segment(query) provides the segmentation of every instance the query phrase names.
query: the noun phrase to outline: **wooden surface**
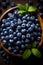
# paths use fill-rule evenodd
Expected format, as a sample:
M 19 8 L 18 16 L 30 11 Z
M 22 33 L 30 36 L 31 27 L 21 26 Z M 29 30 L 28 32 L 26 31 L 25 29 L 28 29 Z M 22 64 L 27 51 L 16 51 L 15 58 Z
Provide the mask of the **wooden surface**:
M 22 60 L 18 59 L 19 58 L 12 60 L 15 61 L 11 63 L 13 64 L 5 64 L 2 58 L 1 57 L 0 55 L 0 65 L 24 65 L 22 64 L 26 65 L 24 64 L 29 65 L 36 64 L 40 65 L 38 64 L 42 65 L 43 65 L 43 61 L 43 57 L 39 59 L 35 58 L 34 57 L 34 56 L 29 59 L 25 61 L 21 59 Z M 24 4 L 28 2 L 28 0 L 10 0 L 13 1 L 17 4 L 20 3 Z M 4 9 L 2 14 L 8 9 L 11 7 L 9 6 L 5 11 Z M 43 47 L 41 49 L 42 52 L 43 50 Z M 43 53 L 41 52 L 42 54 L 43 56 Z M 34 0 L 33 2 L 35 3 Z M 35 0 L 35 1 L 36 1 L 37 0 Z M 31 60 L 32 60 L 32 61 L 31 62 Z M 42 63 L 42 64 L 41 64 L 41 63 Z

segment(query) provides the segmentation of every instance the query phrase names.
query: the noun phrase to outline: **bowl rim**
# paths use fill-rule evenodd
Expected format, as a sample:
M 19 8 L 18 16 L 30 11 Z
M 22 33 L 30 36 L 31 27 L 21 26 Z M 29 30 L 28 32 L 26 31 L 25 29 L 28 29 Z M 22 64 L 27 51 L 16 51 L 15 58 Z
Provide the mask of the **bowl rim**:
M 21 57 L 23 55 L 19 54 L 14 54 L 14 53 L 9 51 L 8 49 L 4 47 L 0 39 L 0 45 L 4 50 L 5 52 L 11 54 L 9 55 L 17 56 Z M 16 7 L 13 7 L 4 12 L 4 14 L 2 14 L 1 18 L 0 16 L 0 23 L 1 21 L 6 14 L 12 10 L 19 8 L 17 7 L 19 6 L 14 6 Z M 43 34 L 43 30 L 41 22 L 41 19 L 43 21 L 40 17 L 40 21 L 39 19 L 41 25 L 42 31 L 41 40 L 39 44 L 38 45 L 39 48 L 42 44 Z M 40 16 L 38 15 L 37 14 L 38 18 L 38 20 Z

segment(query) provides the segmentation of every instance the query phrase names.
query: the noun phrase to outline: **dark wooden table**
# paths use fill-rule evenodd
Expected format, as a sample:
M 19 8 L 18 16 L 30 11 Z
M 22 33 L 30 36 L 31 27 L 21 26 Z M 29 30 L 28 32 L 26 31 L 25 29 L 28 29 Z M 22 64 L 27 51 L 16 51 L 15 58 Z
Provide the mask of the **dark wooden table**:
M 18 59 L 17 58 L 17 62 L 16 59 L 13 63 L 12 61 L 12 64 L 9 65 L 23 65 L 21 64 L 30 65 L 34 64 L 32 65 L 36 64 L 40 65 L 38 64 L 42 65 L 41 64 L 43 65 L 43 60 L 43 56 L 39 59 L 33 56 L 34 57 L 29 58 L 31 59 L 25 60 L 25 61 L 21 59 L 22 60 Z M 12 0 L 10 1 L 14 1 L 16 4 L 21 3 L 23 4 L 28 3 L 28 0 Z M 8 65 L 10 64 L 5 64 L 2 58 L 1 57 L 0 55 L 0 65 Z M 5 10 L 3 10 L 2 15 L 8 8 L 9 10 L 10 6 Z M 40 50 L 43 51 L 43 47 L 42 46 Z M 33 0 L 34 4 L 36 0 Z M 42 56 L 43 54 L 41 51 L 42 54 Z

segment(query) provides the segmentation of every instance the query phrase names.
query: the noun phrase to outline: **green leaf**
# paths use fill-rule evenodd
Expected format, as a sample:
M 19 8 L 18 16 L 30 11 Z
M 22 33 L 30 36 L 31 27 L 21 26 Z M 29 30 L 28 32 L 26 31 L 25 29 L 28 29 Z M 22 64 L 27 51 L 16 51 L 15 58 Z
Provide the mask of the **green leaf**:
M 28 12 L 35 12 L 37 9 L 35 6 L 29 6 Z
M 40 51 L 36 48 L 32 48 L 32 52 L 34 56 L 35 54 L 35 56 L 40 58 L 41 56 L 41 55 Z
M 37 43 L 35 42 L 32 43 L 32 48 L 36 47 Z
M 30 57 L 31 53 L 30 49 L 28 49 L 24 51 L 23 55 L 23 59 L 26 59 Z
M 23 10 L 23 5 L 22 4 L 18 4 L 18 8 L 21 10 Z
M 28 3 L 27 3 L 23 6 L 25 6 L 25 10 L 28 11 L 28 6 L 29 8 Z
M 26 12 L 23 10 L 19 10 L 18 13 L 22 13 L 21 14 Z
M 26 9 L 25 5 L 19 4 L 18 3 L 18 7 L 20 10 L 24 10 L 25 11 L 26 10 L 25 7 Z

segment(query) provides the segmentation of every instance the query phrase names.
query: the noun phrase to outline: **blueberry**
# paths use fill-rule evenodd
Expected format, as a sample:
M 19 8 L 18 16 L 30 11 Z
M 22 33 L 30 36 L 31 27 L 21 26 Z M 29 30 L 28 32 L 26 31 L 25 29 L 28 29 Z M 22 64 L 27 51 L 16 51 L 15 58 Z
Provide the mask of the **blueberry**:
M 7 30 L 4 28 L 3 31 L 4 32 Z
M 17 29 L 20 30 L 21 28 L 20 24 L 19 26 L 18 24 Z
M 32 22 L 32 21 L 28 21 L 28 22 L 31 26 Z
M 40 26 L 38 22 L 37 24 L 35 25 L 39 27 Z
M 35 20 L 35 16 L 31 16 L 30 18 L 33 22 Z
M 30 33 L 26 34 L 26 38 L 28 38 L 28 39 L 32 36 L 29 34 Z
M 6 19 L 2 19 L 2 23 L 5 24 L 6 23 Z
M 16 54 L 18 51 L 15 49 L 12 51 Z
M 6 2 L 2 2 L 2 6 L 3 8 L 7 8 L 7 6 Z
M 12 48 L 10 47 L 7 48 L 9 49 L 7 50 L 12 51 Z
M 6 30 L 9 31 L 10 29 L 10 27 L 7 27 Z
M 25 35 L 22 35 L 22 39 L 24 40 L 25 39 Z
M 34 28 L 35 28 L 35 24 L 32 24 L 31 27 Z
M 3 36 L 4 34 L 2 31 L 0 35 Z
M 40 15 L 43 19 L 43 13 L 40 13 Z
M 28 22 L 30 19 L 29 15 L 26 19 Z
M 5 36 L 1 36 L 1 39 L 4 40 L 5 38 Z
M 29 5 L 33 5 L 33 4 L 32 0 L 29 0 Z
M 21 40 L 21 43 L 24 44 L 26 42 L 23 40 Z
M 27 28 L 31 27 L 30 26 L 29 21 L 26 25 Z
M 25 45 L 22 44 L 21 47 L 21 49 L 25 50 L 23 49 L 25 49 Z
M 12 38 L 15 40 L 13 41 L 17 41 L 17 37 Z
M 30 15 L 26 14 L 25 17 L 26 18 Z
M 8 42 L 6 40 L 2 40 L 2 41 L 4 45 Z
M 19 32 L 17 34 L 18 39 L 20 37 L 21 37 L 22 34 Z
M 5 24 L 2 24 L 1 27 L 4 28 L 5 26 Z
M 12 34 L 13 32 L 13 30 L 11 29 L 9 29 L 9 34 Z
M 22 22 L 21 19 L 18 19 L 18 25 L 21 25 Z
M 13 34 L 10 34 L 9 37 L 9 39 L 13 39 Z
M 40 41 L 41 39 L 41 37 L 39 35 L 37 38 L 37 41 Z
M 10 26 L 10 22 L 6 22 L 5 25 L 6 27 Z
M 41 6 L 40 5 L 38 9 L 40 9 L 38 10 L 42 12 L 43 11 L 43 7 Z
M 12 15 L 12 13 L 8 13 L 8 17 L 11 17 Z
M 4 35 L 7 35 L 9 33 L 6 31 L 4 31 Z
M 20 32 L 18 31 L 20 30 L 16 29 L 16 33 Z
M 13 43 L 13 39 L 11 39 L 10 38 L 9 43 Z
M 21 41 L 17 41 L 16 44 L 16 45 L 20 45 L 21 43 Z
M 19 18 L 22 18 L 23 15 L 22 14 L 18 14 Z
M 34 41 L 34 37 L 31 37 L 31 41 Z
M 26 16 L 24 16 L 23 15 L 22 20 L 26 20 Z
M 11 24 L 15 22 L 14 21 L 10 21 Z
M 26 28 L 26 24 L 24 22 L 21 26 L 22 28 Z
M 39 35 L 37 36 L 41 36 L 41 32 L 36 33 Z
M 7 34 L 5 38 L 7 39 L 5 40 L 9 40 L 9 36 Z
M 13 19 L 14 22 L 18 22 L 17 21 L 16 17 L 15 19 Z
M 16 32 L 13 32 L 13 36 L 16 36 Z
M 10 2 L 10 6 L 12 7 L 16 6 L 15 2 Z
M 10 25 L 11 27 L 12 28 L 16 25 L 13 23 Z
M 37 32 L 33 32 L 35 36 L 37 36 Z
M 36 23 L 40 22 L 39 21 L 36 17 L 35 22 Z
M 21 32 L 23 34 L 27 33 L 26 32 L 26 29 L 22 29 Z
M 5 52 L 2 50 L 1 49 L 0 54 L 3 54 Z
M 36 25 L 35 28 L 36 32 L 38 28 Z
M 39 30 L 37 31 L 41 32 L 41 28 L 40 27 L 36 29 Z
M 26 38 L 25 43 L 29 43 L 30 42 L 28 38 L 27 40 Z
M 27 23 L 27 21 L 25 20 L 21 21 L 24 23 Z
M 6 53 L 4 53 L 3 52 L 2 57 L 6 57 Z
M 6 0 L 6 3 L 9 4 L 10 2 L 10 0 Z
M 28 30 L 28 32 L 33 32 L 33 28 L 31 27 L 29 27 Z

